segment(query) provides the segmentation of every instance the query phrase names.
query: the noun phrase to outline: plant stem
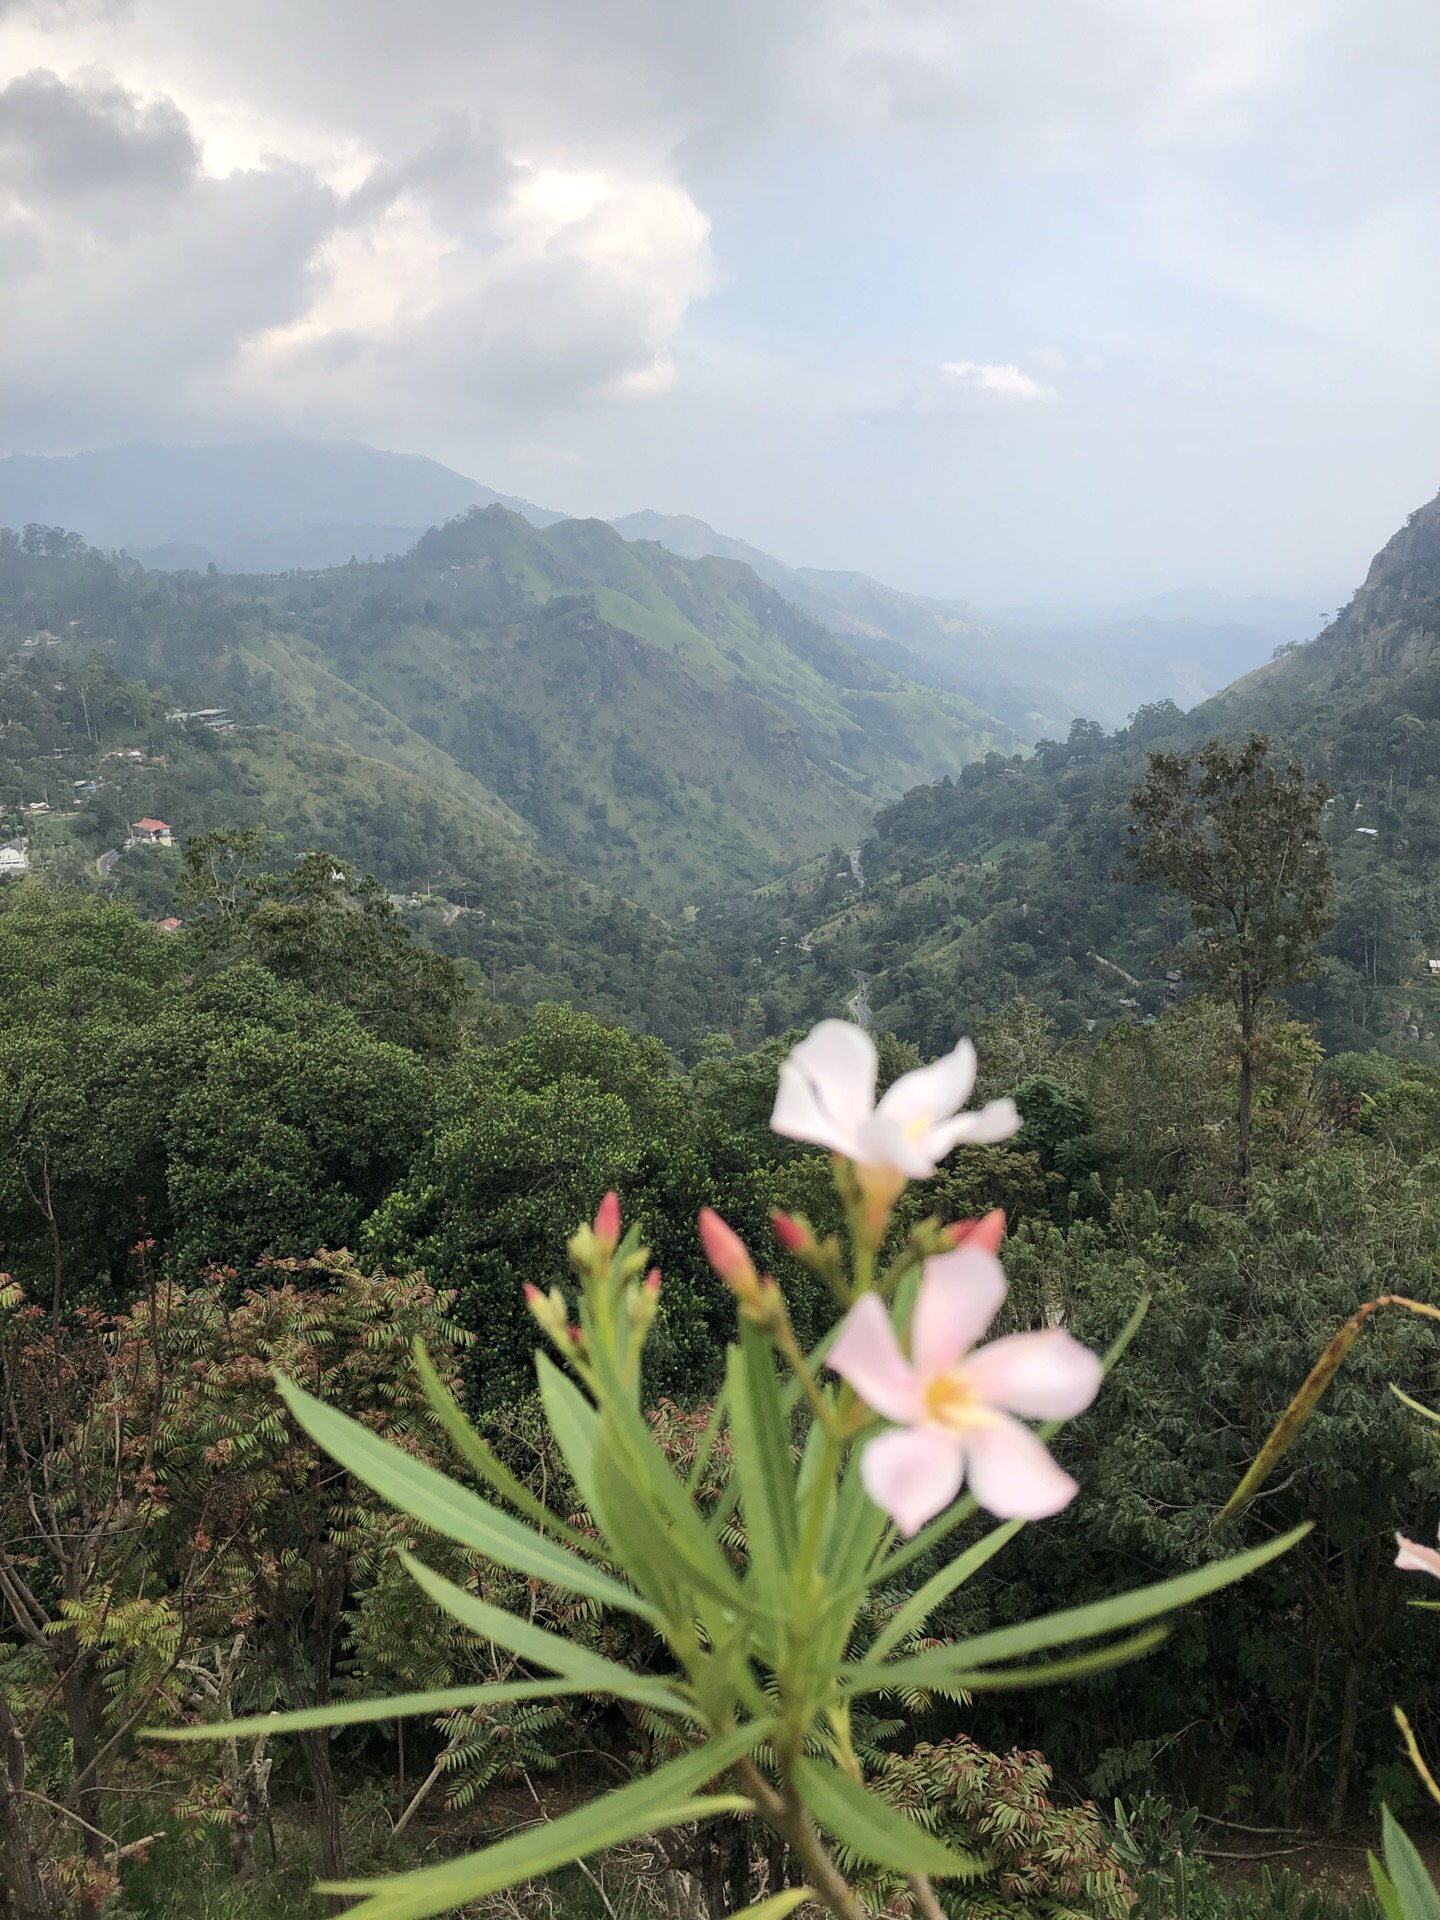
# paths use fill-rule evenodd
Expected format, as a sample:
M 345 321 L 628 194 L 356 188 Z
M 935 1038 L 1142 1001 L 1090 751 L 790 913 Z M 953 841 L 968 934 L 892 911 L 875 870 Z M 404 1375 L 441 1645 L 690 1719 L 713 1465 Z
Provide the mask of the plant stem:
M 735 1771 L 766 1822 L 790 1847 L 804 1867 L 806 1880 L 817 1899 L 841 1920 L 870 1920 L 867 1910 L 829 1857 L 793 1787 L 787 1786 L 783 1793 L 774 1789 L 749 1759 L 737 1761 Z
M 947 1920 L 944 1910 L 940 1904 L 927 1877 L 920 1873 L 907 1874 L 907 1880 L 917 1907 L 926 1920 Z

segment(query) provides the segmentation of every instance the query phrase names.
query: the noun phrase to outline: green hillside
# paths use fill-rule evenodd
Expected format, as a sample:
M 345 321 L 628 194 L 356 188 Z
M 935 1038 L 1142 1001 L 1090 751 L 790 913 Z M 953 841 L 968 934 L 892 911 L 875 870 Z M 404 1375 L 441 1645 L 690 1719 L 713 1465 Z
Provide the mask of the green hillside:
M 705 968 L 661 919 L 580 879 L 544 854 L 521 823 L 477 789 L 480 803 L 383 760 L 264 723 L 222 732 L 166 720 L 166 699 L 140 683 L 123 679 L 97 650 L 78 654 L 41 645 L 0 678 L 0 839 L 23 843 L 32 869 L 54 884 L 99 889 L 154 919 L 183 912 L 180 847 L 126 846 L 129 823 L 150 816 L 170 824 L 179 843 L 210 830 L 264 829 L 267 862 L 280 869 L 310 848 L 323 847 L 392 888 L 405 921 L 433 947 L 466 963 L 478 1000 L 519 1008 L 558 998 L 684 1047 L 723 1017 L 725 1001 L 713 1002 Z
M 1440 981 L 1428 964 L 1440 949 L 1440 500 L 1421 510 L 1380 554 L 1350 604 L 1325 632 L 1187 714 L 1168 702 L 1141 709 L 1129 727 L 1108 736 L 1094 722 L 1076 721 L 1065 742 L 1041 741 L 1030 759 L 994 754 L 882 811 L 860 857 L 861 883 L 837 850 L 761 893 L 746 916 L 716 916 L 711 930 L 737 983 L 749 980 L 751 1030 L 763 1031 L 844 1008 L 863 975 L 875 1023 L 934 1051 L 1018 993 L 1038 1003 L 1067 1029 L 1156 1015 L 1178 991 L 1154 959 L 1183 936 L 1188 917 L 1151 891 L 1117 884 L 1131 793 L 1151 748 L 1183 750 L 1210 736 L 1260 729 L 1336 790 L 1326 829 L 1338 881 L 1338 913 L 1319 978 L 1288 995 L 1296 1010 L 1317 1020 L 1327 1048 L 1376 1048 L 1432 1062 L 1440 1059 Z M 766 984 L 753 990 L 761 955 Z
M 734 561 L 682 559 L 653 543 L 627 543 L 604 522 L 562 522 L 542 531 L 497 505 L 432 529 L 404 559 L 280 576 L 146 573 L 55 538 L 55 553 L 0 553 L 0 630 L 13 650 L 34 630 L 111 645 L 120 671 L 173 689 L 177 705 L 226 705 L 238 722 L 264 721 L 392 764 L 488 818 L 495 832 L 519 831 L 588 880 L 666 913 L 767 882 L 836 839 L 858 841 L 880 803 L 1017 737 L 964 696 L 921 687 L 864 657 Z

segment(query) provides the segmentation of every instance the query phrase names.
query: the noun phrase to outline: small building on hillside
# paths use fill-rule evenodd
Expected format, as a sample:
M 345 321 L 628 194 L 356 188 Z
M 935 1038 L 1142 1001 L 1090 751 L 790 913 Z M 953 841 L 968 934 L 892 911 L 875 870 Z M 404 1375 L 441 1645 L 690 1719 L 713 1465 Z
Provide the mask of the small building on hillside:
M 152 846 L 172 847 L 174 843 L 172 827 L 161 819 L 147 817 L 131 824 L 127 840 L 127 847 Z
M 23 874 L 31 870 L 27 843 L 23 840 L 14 840 L 0 845 L 0 877 Z
M 172 934 L 181 930 L 183 923 L 179 917 L 169 916 L 160 920 L 156 924 L 159 930 L 168 934 Z

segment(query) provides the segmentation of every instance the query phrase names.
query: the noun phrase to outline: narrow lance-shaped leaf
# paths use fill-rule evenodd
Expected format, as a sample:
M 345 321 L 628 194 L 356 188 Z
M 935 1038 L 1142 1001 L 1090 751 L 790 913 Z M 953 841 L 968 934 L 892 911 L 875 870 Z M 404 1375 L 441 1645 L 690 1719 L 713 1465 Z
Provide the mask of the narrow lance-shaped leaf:
M 493 1489 L 537 1524 L 576 1550 L 594 1558 L 608 1558 L 599 1543 L 584 1536 L 548 1510 L 536 1496 L 503 1465 L 487 1442 L 478 1434 L 434 1366 L 422 1341 L 414 1342 L 414 1359 L 427 1400 L 459 1454 Z
M 833 1765 L 802 1757 L 793 1764 L 793 1781 L 807 1809 L 829 1835 L 864 1860 L 902 1872 L 921 1873 L 931 1877 L 974 1878 L 984 1870 L 984 1862 L 973 1853 L 954 1850 Z
M 733 1916 L 733 1920 L 782 1920 L 798 1906 L 814 1900 L 813 1890 L 806 1885 L 796 1888 L 790 1888 L 743 1909 Z
M 346 1415 L 316 1399 L 281 1374 L 276 1384 L 297 1421 L 325 1450 L 390 1503 L 435 1532 L 480 1551 L 498 1563 L 540 1579 L 566 1592 L 578 1593 L 651 1619 L 651 1611 L 639 1595 L 525 1524 L 501 1512 L 453 1480 L 386 1441 Z
M 937 1606 L 982 1567 L 1016 1535 L 1024 1524 L 1024 1520 L 1012 1519 L 995 1528 L 941 1569 L 901 1607 L 867 1650 L 867 1660 L 883 1659 L 911 1633 L 917 1632 Z
M 958 1676 L 1061 1644 L 1111 1634 L 1186 1605 L 1244 1577 L 1284 1553 L 1311 1530 L 1308 1523 L 1272 1541 L 1194 1571 L 1112 1598 L 1065 1610 L 888 1663 L 865 1660 L 841 1672 L 853 1691 L 958 1684 Z
M 1110 1670 L 1147 1655 L 1168 1637 L 1169 1627 L 1160 1624 L 1124 1639 L 1054 1661 L 986 1668 L 958 1673 L 934 1690 L 951 1697 L 969 1697 L 982 1692 L 1014 1691 L 1062 1683 L 1078 1677 Z
M 643 1702 L 672 1713 L 691 1714 L 687 1701 L 662 1679 L 645 1677 L 563 1635 L 551 1631 L 470 1594 L 407 1553 L 400 1555 L 415 1581 L 431 1599 L 476 1634 L 533 1665 L 543 1666 L 590 1690 Z
M 1382 1307 L 1396 1305 L 1423 1316 L 1440 1319 L 1440 1308 L 1402 1296 L 1385 1295 L 1363 1304 L 1328 1343 L 1321 1356 L 1267 1438 L 1257 1456 L 1216 1518 L 1216 1526 L 1229 1519 L 1253 1497 L 1294 1443 L 1329 1386 L 1369 1318 Z
M 339 1702 L 325 1706 L 260 1714 L 237 1720 L 178 1727 L 141 1729 L 139 1737 L 167 1741 L 202 1741 L 292 1732 L 328 1727 L 386 1721 L 479 1706 L 494 1706 L 597 1689 L 565 1678 L 461 1686 Z
M 1383 1843 L 1387 1874 L 1407 1920 L 1440 1920 L 1440 1897 L 1419 1853 L 1408 1836 L 1385 1806 L 1382 1821 Z
M 567 1377 L 545 1353 L 536 1352 L 536 1375 L 547 1422 L 585 1505 L 594 1515 L 594 1453 L 598 1435 L 599 1417 L 596 1410 L 572 1380 Z
M 760 1720 L 714 1740 L 627 1785 L 556 1819 L 527 1829 L 477 1853 L 414 1872 L 369 1882 L 341 1882 L 322 1891 L 367 1896 L 351 1913 L 351 1920 L 420 1920 L 497 1892 L 618 1844 L 681 1823 L 748 1808 L 749 1802 L 733 1795 L 696 1798 L 696 1791 L 770 1736 L 774 1722 Z
M 740 1478 L 752 1580 L 756 1581 L 768 1609 L 779 1611 L 784 1581 L 794 1561 L 796 1542 L 794 1487 L 788 1431 L 779 1407 L 779 1393 L 769 1349 L 748 1326 L 741 1344 L 729 1350 L 726 1391 L 734 1443 L 734 1470 Z

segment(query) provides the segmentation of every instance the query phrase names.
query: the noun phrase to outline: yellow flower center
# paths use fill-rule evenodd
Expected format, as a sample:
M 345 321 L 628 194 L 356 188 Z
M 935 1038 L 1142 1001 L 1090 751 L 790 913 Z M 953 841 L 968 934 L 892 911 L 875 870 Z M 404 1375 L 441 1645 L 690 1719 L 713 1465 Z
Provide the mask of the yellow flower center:
M 991 1423 L 990 1409 L 978 1398 L 959 1370 L 950 1370 L 932 1377 L 924 1389 L 925 1416 L 933 1424 L 954 1433 Z

